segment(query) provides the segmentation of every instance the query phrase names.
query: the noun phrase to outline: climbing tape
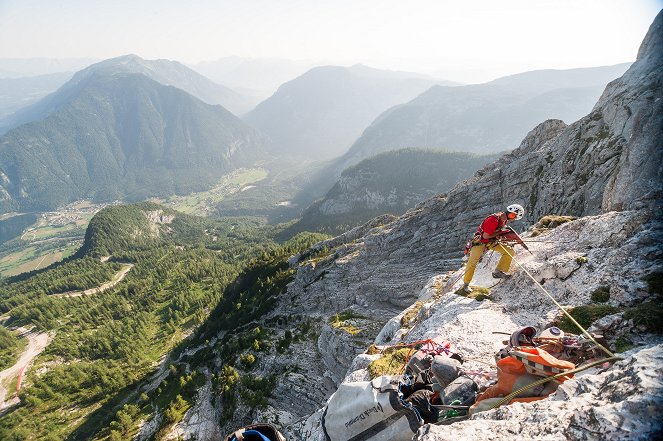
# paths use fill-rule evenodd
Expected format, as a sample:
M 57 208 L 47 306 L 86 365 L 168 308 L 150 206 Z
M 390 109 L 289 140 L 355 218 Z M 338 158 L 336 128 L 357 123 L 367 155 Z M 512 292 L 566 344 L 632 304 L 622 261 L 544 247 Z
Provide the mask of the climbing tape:
M 566 310 L 562 305 L 558 303 L 554 297 L 539 283 L 515 257 L 515 256 L 510 253 L 507 248 L 500 243 L 500 245 L 502 248 L 513 260 L 534 282 L 553 302 L 592 342 L 610 357 L 616 357 L 613 353 L 606 348 L 595 340 L 592 335 L 581 326 Z
M 574 369 L 565 371 L 555 375 L 543 378 L 519 389 L 507 395 L 487 410 L 491 410 L 501 406 L 502 405 L 509 402 L 525 391 L 529 389 L 559 378 L 575 374 L 595 366 L 603 364 L 607 362 L 613 362 L 623 360 L 623 357 L 612 356 L 607 358 L 595 361 Z

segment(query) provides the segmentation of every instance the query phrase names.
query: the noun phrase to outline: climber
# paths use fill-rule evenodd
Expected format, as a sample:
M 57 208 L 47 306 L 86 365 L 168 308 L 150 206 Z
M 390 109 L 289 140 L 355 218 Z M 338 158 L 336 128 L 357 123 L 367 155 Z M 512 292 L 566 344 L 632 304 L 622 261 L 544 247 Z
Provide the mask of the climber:
M 486 250 L 494 250 L 502 255 L 492 276 L 501 279 L 511 277 L 507 272 L 509 269 L 512 259 L 515 254 L 514 249 L 504 244 L 499 241 L 500 236 L 511 232 L 505 228 L 509 221 L 520 220 L 524 214 L 524 208 L 518 204 L 512 204 L 507 207 L 505 212 L 493 213 L 484 220 L 478 228 L 469 245 L 469 258 L 466 264 L 462 290 L 465 292 L 471 292 L 469 285 L 473 277 L 475 269 L 481 257 Z

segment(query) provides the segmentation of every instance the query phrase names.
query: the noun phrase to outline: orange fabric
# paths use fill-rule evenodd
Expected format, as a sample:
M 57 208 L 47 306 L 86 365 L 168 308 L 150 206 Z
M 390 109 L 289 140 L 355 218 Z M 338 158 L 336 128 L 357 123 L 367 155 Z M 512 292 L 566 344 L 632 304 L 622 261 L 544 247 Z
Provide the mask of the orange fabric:
M 510 356 L 497 361 L 497 383 L 489 388 L 477 398 L 476 402 L 490 398 L 503 397 L 513 392 L 513 386 L 518 378 L 526 373 L 526 370 L 524 364 L 518 360 Z
M 476 402 L 486 399 L 506 396 L 514 391 L 514 385 L 519 377 L 527 373 L 525 366 L 522 362 L 511 356 L 502 359 L 497 362 L 497 383 L 489 388 L 477 398 Z M 552 366 L 564 370 L 574 369 L 575 365 L 570 362 L 557 359 L 542 349 L 534 347 L 521 347 L 513 349 L 528 354 L 528 359 L 543 365 Z M 539 399 L 544 397 L 530 397 L 524 398 L 520 397 L 511 401 L 529 400 L 533 398 Z M 558 380 L 562 382 L 571 377 L 571 375 L 568 377 L 562 377 Z
M 518 351 L 530 354 L 528 357 L 529 360 L 545 365 L 552 366 L 558 368 L 562 370 L 568 370 L 575 369 L 576 365 L 568 361 L 560 360 L 551 355 L 546 351 L 540 348 L 536 347 L 522 347 L 514 348 Z
M 563 370 L 568 370 L 575 369 L 575 364 L 568 361 L 560 360 L 550 354 L 546 351 L 538 347 L 519 347 L 514 349 L 520 352 L 528 354 L 528 360 L 544 365 L 551 366 Z M 562 377 L 558 380 L 562 382 L 574 376 L 572 374 L 567 377 Z

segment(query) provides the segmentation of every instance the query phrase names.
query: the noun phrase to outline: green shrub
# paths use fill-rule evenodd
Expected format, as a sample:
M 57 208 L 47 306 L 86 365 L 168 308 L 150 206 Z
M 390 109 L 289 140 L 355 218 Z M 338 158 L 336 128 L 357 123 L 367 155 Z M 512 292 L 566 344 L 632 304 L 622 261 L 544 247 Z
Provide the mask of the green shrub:
M 619 312 L 619 309 L 613 306 L 605 304 L 591 304 L 577 307 L 569 310 L 570 315 L 585 329 L 591 325 L 595 321 L 603 317 Z M 583 332 L 564 314 L 557 322 L 557 326 L 564 331 L 577 334 Z
M 636 347 L 635 346 L 632 341 L 627 338 L 623 336 L 619 337 L 615 343 L 615 351 L 618 353 L 622 353 L 634 347 Z
M 240 355 L 240 360 L 242 363 L 246 368 L 250 368 L 255 362 L 256 361 L 256 357 L 252 354 L 248 353 L 244 353 Z
M 591 300 L 594 302 L 603 303 L 607 302 L 610 298 L 610 287 L 608 286 L 603 286 L 599 287 L 591 293 Z
M 663 272 L 658 272 L 647 275 L 644 279 L 648 286 L 648 291 L 652 294 L 663 295 Z
M 644 326 L 647 332 L 659 334 L 663 334 L 663 322 L 660 317 L 663 317 L 663 305 L 659 302 L 646 302 L 630 308 L 627 308 L 624 314 L 624 318 L 628 320 L 633 320 L 633 323 L 637 326 Z

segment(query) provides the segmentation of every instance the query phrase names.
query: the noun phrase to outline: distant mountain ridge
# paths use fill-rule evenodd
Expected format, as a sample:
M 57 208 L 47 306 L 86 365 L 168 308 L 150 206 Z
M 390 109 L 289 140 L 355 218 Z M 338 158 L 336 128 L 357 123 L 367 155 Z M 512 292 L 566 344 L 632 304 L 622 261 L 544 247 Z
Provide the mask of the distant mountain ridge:
M 543 120 L 553 118 L 573 122 L 589 112 L 608 82 L 622 75 L 631 64 L 626 63 L 613 66 L 564 70 L 546 70 L 527 72 L 497 79 L 488 83 L 455 87 L 434 86 L 409 102 L 392 108 L 381 114 L 356 141 L 347 153 L 344 162 L 346 166 L 359 160 L 384 151 L 407 147 L 443 148 L 482 153 L 495 152 L 515 148 L 532 126 Z
M 0 78 L 0 119 L 4 118 L 21 109 L 37 101 L 58 88 L 71 78 L 72 72 L 62 72 L 53 74 L 13 78 Z
M 47 118 L 14 128 L 0 139 L 0 211 L 52 209 L 62 204 L 82 198 L 109 201 L 117 199 L 138 200 L 153 196 L 188 193 L 209 188 L 225 173 L 253 161 L 263 147 L 264 138 L 222 107 L 209 105 L 177 88 L 160 84 L 144 75 L 97 71 L 91 71 L 78 76 L 51 97 L 51 104 L 58 103 Z
M 70 89 L 75 91 L 82 82 L 92 75 L 124 75 L 132 73 L 141 74 L 164 85 L 173 86 L 183 90 L 209 104 L 219 104 L 236 115 L 240 115 L 251 109 L 256 103 L 252 98 L 246 97 L 224 86 L 215 83 L 178 62 L 169 60 L 146 60 L 132 54 L 102 61 L 94 64 L 76 73 L 61 89 L 35 104 L 22 110 L 0 122 L 0 133 L 7 130 L 25 123 L 42 119 L 54 112 L 65 101 Z
M 301 75 L 316 64 L 312 62 L 270 58 L 249 58 L 232 56 L 222 58 L 217 60 L 201 62 L 191 66 L 196 71 L 217 82 L 228 86 L 236 90 L 251 90 L 255 94 L 263 99 L 267 98 L 273 94 L 280 85 Z
M 436 81 L 418 74 L 374 69 L 360 65 L 350 67 L 326 66 L 313 68 L 299 77 L 282 85 L 273 96 L 261 103 L 244 117 L 245 121 L 267 134 L 273 140 L 273 153 L 279 155 L 292 155 L 308 159 L 328 159 L 342 154 L 376 116 L 391 106 L 408 101 L 433 85 L 442 83 L 451 85 L 456 83 Z

